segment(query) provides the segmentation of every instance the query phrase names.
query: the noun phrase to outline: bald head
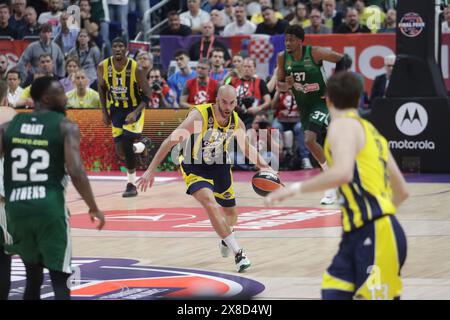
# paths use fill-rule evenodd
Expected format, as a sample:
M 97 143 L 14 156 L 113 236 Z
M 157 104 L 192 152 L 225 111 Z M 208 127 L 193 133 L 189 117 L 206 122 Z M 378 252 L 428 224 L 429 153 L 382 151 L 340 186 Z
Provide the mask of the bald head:
M 229 85 L 222 85 L 219 89 L 217 95 L 216 101 L 216 105 L 220 114 L 224 119 L 228 119 L 231 115 L 237 105 L 237 97 L 236 90 L 233 86 Z
M 232 86 L 227 84 L 220 86 L 217 96 L 218 98 L 222 97 L 233 98 L 233 97 L 236 98 L 236 88 Z

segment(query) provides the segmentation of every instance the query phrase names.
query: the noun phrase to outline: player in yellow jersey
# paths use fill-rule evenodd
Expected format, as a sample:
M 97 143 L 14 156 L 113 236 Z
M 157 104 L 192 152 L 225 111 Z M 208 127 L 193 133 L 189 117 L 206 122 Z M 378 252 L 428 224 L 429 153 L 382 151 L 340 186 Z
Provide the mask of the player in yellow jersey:
M 128 178 L 128 183 L 125 191 L 122 196 L 125 197 L 132 197 L 137 195 L 136 182 L 136 160 L 135 153 L 144 153 L 150 144 L 150 140 L 144 137 L 140 142 L 134 143 L 137 138 L 141 137 L 144 123 L 144 108 L 147 105 L 151 95 L 151 89 L 147 81 L 145 72 L 137 66 L 137 62 L 132 59 L 126 57 L 127 50 L 126 41 L 122 38 L 118 37 L 113 40 L 112 45 L 113 55 L 100 63 L 97 69 L 99 88 L 99 93 L 103 114 L 103 122 L 107 125 L 112 124 L 112 133 L 114 140 L 116 152 L 120 159 L 125 160 Z
M 405 234 L 395 216 L 396 209 L 408 196 L 405 181 L 388 147 L 388 143 L 369 122 L 358 116 L 357 109 L 362 87 L 361 83 L 353 74 L 346 72 L 339 72 L 328 80 L 326 100 L 331 116 L 331 120 L 325 145 L 325 155 L 330 165 L 330 170 L 324 172 L 307 181 L 297 183 L 273 193 L 267 197 L 266 204 L 271 205 L 298 194 L 321 191 L 326 189 L 339 187 L 340 204 L 342 212 L 343 235 L 339 250 L 332 263 L 323 276 L 322 289 L 322 299 L 399 299 L 402 292 L 402 285 L 399 272 L 405 261 L 407 248 Z
M 220 248 L 223 257 L 227 257 L 230 249 L 233 250 L 237 272 L 241 272 L 251 266 L 250 262 L 238 244 L 232 231 L 233 226 L 237 223 L 237 211 L 231 171 L 231 165 L 226 151 L 235 136 L 239 146 L 246 156 L 261 169 L 268 171 L 273 171 L 259 153 L 249 142 L 245 134 L 245 125 L 234 110 L 237 104 L 236 89 L 228 84 L 219 88 L 215 104 L 198 105 L 193 108 L 187 117 L 171 135 L 163 142 L 145 173 L 137 184 L 143 192 L 153 185 L 155 174 L 157 167 L 171 149 L 182 140 L 187 142 L 181 165 L 183 176 L 187 186 L 187 193 L 193 196 L 204 208 L 214 229 L 221 239 Z M 223 208 L 224 217 L 222 214 L 219 205 Z

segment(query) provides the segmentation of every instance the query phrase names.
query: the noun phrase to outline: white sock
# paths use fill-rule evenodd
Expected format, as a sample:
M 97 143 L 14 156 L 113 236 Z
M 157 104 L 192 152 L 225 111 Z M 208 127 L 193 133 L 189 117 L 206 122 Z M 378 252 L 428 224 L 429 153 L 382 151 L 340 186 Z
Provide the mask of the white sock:
M 320 166 L 322 167 L 323 171 L 329 170 L 328 169 L 328 167 L 327 162 L 323 162 L 325 163 L 321 163 Z
M 145 144 L 141 142 L 138 142 L 133 144 L 134 148 L 134 153 L 142 153 L 145 149 Z
M 135 185 L 136 177 L 136 172 L 132 173 L 129 173 L 127 172 L 128 183 L 133 183 L 131 184 Z
M 233 249 L 234 254 L 236 254 L 238 253 L 240 249 L 239 245 L 238 245 L 233 232 L 228 236 L 223 239 L 223 240 L 232 251 Z

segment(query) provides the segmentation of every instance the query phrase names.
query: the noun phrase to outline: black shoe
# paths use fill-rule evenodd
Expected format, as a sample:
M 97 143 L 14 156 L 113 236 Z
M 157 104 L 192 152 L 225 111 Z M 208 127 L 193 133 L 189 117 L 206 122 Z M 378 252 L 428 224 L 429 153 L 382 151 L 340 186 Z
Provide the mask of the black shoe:
M 125 191 L 122 195 L 122 197 L 134 197 L 138 194 L 136 186 L 131 183 L 128 183 Z

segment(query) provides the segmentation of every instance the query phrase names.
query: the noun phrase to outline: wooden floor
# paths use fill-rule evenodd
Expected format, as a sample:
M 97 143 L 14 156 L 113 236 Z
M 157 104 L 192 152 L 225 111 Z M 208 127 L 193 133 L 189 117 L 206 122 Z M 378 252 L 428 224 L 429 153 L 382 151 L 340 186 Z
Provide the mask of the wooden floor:
M 73 257 L 94 257 L 127 258 L 139 260 L 139 265 L 144 265 L 187 268 L 237 275 L 258 281 L 265 286 L 265 290 L 257 295 L 255 299 L 320 299 L 320 286 L 322 273 L 326 269 L 337 250 L 341 230 L 339 226 L 272 230 L 237 230 L 236 234 L 240 244 L 247 252 L 252 262 L 252 268 L 242 274 L 235 273 L 233 258 L 222 258 L 219 252 L 217 235 L 209 229 L 205 231 L 145 230 L 127 230 L 127 220 L 120 225 L 126 231 L 105 230 L 100 232 L 95 230 L 76 227 L 72 228 L 73 250 Z M 407 234 L 408 242 L 408 257 L 402 273 L 404 282 L 404 299 L 450 299 L 450 183 L 408 183 L 412 197 L 399 209 L 398 217 Z M 147 208 L 199 208 L 194 198 L 186 196 L 184 183 L 178 178 L 166 178 L 170 180 L 160 182 L 146 194 L 140 194 L 137 198 L 125 199 L 120 196 L 126 181 L 102 180 L 93 180 L 92 185 L 100 208 L 105 211 L 118 210 L 127 210 L 128 214 Z M 251 207 L 263 207 L 262 198 L 256 195 L 247 179 L 238 179 L 235 184 L 238 206 Z M 283 203 L 281 207 L 322 208 L 318 205 L 321 194 L 313 194 Z M 85 204 L 71 186 L 68 191 L 68 200 L 73 219 L 87 211 Z

